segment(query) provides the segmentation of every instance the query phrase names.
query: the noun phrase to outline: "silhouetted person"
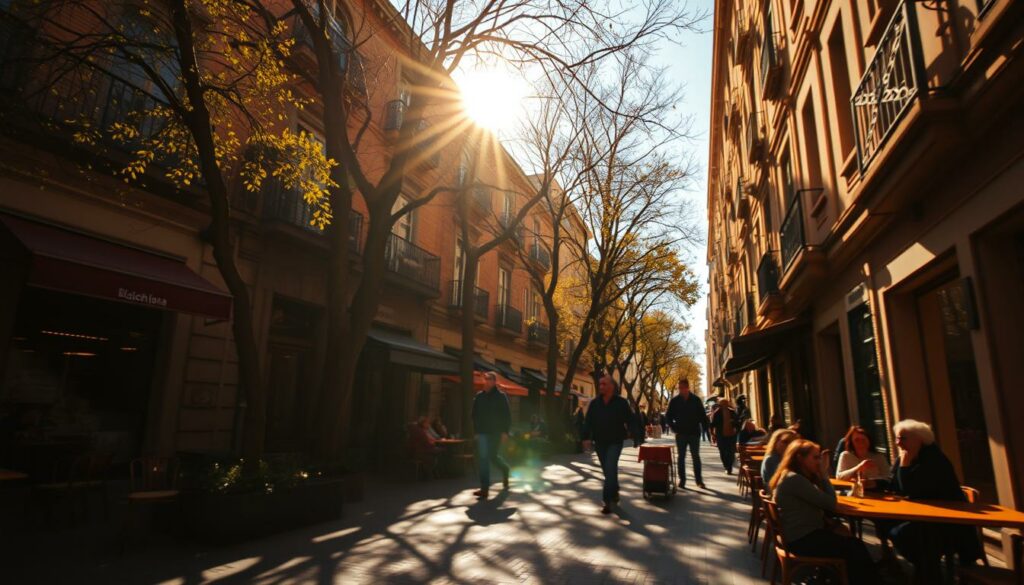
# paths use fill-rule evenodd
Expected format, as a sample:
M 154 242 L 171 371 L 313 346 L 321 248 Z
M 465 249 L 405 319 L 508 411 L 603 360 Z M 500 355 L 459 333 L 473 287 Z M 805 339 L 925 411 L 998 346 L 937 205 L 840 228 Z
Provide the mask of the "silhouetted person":
M 702 468 L 699 451 L 699 445 L 703 428 L 708 427 L 708 421 L 704 406 L 700 399 L 690 391 L 688 378 L 681 378 L 678 383 L 678 394 L 670 400 L 666 416 L 668 424 L 675 434 L 678 456 L 679 486 L 685 488 L 687 479 L 685 468 L 686 448 L 690 452 L 696 485 L 701 488 L 705 488 L 702 476 Z
M 628 402 L 618 394 L 618 385 L 609 374 L 605 374 L 598 382 L 598 396 L 590 402 L 585 421 L 583 433 L 584 449 L 589 449 L 592 444 L 597 454 L 604 476 L 602 495 L 603 506 L 601 512 L 605 514 L 611 513 L 611 504 L 619 502 L 618 462 L 626 436 L 632 421 L 632 415 Z
M 511 416 L 508 398 L 497 386 L 497 379 L 494 372 L 486 372 L 483 377 L 489 387 L 475 396 L 472 408 L 472 417 L 478 445 L 478 461 L 480 488 L 473 494 L 481 499 L 487 499 L 490 485 L 490 467 L 492 463 L 503 472 L 503 489 L 509 489 L 509 467 L 499 454 L 500 445 L 507 439 L 511 423 Z

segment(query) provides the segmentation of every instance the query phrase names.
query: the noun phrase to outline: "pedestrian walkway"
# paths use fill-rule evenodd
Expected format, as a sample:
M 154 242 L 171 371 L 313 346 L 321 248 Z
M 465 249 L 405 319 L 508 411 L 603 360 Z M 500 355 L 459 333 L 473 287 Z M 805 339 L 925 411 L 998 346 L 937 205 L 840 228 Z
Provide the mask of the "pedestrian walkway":
M 342 583 L 349 585 L 368 583 L 640 583 L 729 584 L 762 583 L 759 560 L 745 540 L 750 504 L 738 497 L 734 477 L 724 474 L 715 449 L 704 443 L 701 448 L 707 490 L 696 490 L 692 484 L 671 499 L 644 501 L 640 487 L 641 469 L 635 448 L 624 449 L 621 461 L 622 502 L 618 514 L 600 515 L 600 469 L 593 454 L 559 456 L 529 468 L 514 468 L 512 489 L 480 504 L 472 495 L 473 479 L 467 474 L 466 478 L 371 486 L 364 502 L 347 506 L 343 520 L 225 548 L 202 550 L 169 547 L 141 550 L 123 558 L 111 557 L 91 567 L 55 566 L 39 569 L 42 582 L 66 582 L 72 574 L 76 582 L 129 583 Z M 669 437 L 653 444 L 673 444 Z

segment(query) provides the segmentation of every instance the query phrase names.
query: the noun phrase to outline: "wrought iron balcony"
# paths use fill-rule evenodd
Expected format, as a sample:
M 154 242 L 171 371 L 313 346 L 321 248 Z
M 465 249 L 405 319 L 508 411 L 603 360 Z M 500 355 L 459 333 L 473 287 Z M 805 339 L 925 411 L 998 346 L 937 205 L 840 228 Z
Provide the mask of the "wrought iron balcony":
M 486 320 L 489 313 L 489 292 L 476 286 L 472 287 L 475 298 L 474 309 L 475 317 L 481 320 Z M 463 283 L 459 280 L 453 280 L 450 284 L 450 290 L 449 307 L 453 309 L 460 309 L 463 307 L 462 294 Z
M 408 281 L 431 291 L 439 291 L 440 260 L 437 256 L 392 233 L 388 238 L 385 248 L 385 265 L 388 271 L 402 277 Z
M 551 261 L 549 252 L 541 245 L 539 241 L 535 241 L 530 249 L 530 259 L 546 271 L 550 269 Z
M 547 327 L 538 322 L 534 322 L 529 325 L 527 331 L 527 342 L 534 343 L 540 345 L 548 345 L 550 333 Z
M 514 308 L 509 305 L 496 305 L 496 326 L 498 329 L 513 333 L 517 335 L 522 333 L 522 329 L 523 317 L 521 311 Z
M 903 1 L 898 7 L 879 41 L 874 55 L 851 98 L 859 166 L 862 173 L 868 168 L 873 158 L 881 148 L 903 116 L 925 87 L 923 62 L 914 3 Z
M 757 271 L 757 280 L 759 296 L 759 301 L 764 302 L 768 296 L 779 292 L 778 284 L 779 282 L 779 270 L 775 252 L 769 251 L 763 255 L 759 264 Z
M 804 232 L 802 202 L 802 193 L 798 192 L 789 209 L 782 224 L 780 232 L 782 263 L 782 272 L 784 275 L 798 254 L 806 245 Z

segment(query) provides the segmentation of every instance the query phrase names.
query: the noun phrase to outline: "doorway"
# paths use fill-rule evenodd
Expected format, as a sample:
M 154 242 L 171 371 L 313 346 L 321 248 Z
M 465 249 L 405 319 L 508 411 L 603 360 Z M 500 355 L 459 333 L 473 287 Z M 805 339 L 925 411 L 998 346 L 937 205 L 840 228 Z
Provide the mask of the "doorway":
M 964 484 L 978 488 L 984 496 L 995 497 L 995 481 L 987 425 L 984 414 L 976 363 L 971 338 L 971 329 L 976 320 L 971 281 L 951 274 L 919 293 L 915 299 L 921 344 L 925 363 L 936 434 L 943 450 L 949 456 Z

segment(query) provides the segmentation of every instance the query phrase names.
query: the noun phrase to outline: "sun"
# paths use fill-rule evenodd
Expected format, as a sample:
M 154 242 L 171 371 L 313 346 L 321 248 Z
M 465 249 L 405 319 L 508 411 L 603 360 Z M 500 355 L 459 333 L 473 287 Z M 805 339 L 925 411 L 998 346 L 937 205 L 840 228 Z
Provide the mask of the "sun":
M 526 96 L 526 84 L 516 73 L 496 68 L 482 68 L 468 71 L 455 77 L 461 93 L 463 108 L 468 117 L 477 124 L 496 133 L 507 132 L 514 127 L 522 111 L 523 101 Z

